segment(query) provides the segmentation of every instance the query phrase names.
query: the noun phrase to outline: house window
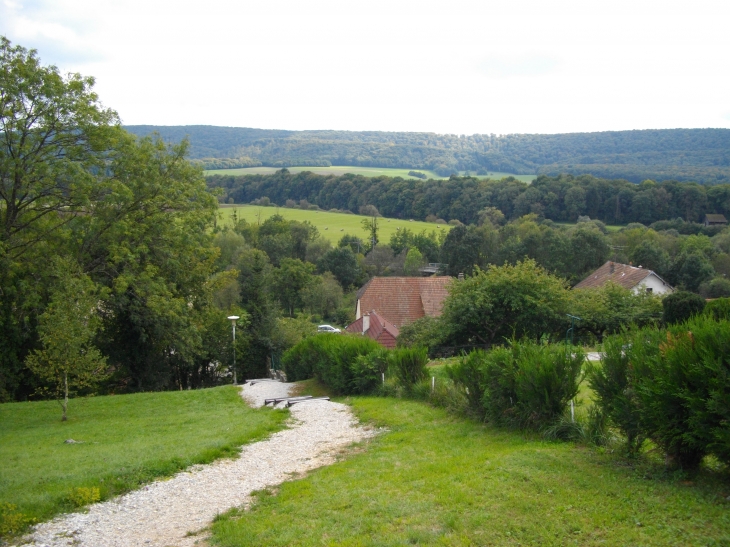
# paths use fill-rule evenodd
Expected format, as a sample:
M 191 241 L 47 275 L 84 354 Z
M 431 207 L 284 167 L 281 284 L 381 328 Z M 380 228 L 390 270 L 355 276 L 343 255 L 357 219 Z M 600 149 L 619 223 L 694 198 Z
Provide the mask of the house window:
M 650 294 L 653 293 L 653 288 L 649 287 L 647 288 L 646 289 L 646 293 Z

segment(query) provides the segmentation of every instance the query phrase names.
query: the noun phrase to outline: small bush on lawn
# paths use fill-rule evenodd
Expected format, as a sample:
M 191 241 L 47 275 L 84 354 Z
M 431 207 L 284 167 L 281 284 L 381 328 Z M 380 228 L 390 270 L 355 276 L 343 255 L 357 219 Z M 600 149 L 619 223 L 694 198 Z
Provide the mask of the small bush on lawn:
M 638 352 L 644 353 L 652 348 L 643 344 L 646 337 L 657 331 L 646 329 L 645 334 L 639 333 L 632 334 L 627 332 L 604 339 L 603 352 L 600 364 L 591 364 L 588 369 L 588 383 L 594 394 L 595 402 L 602 412 L 623 434 L 626 440 L 626 452 L 632 457 L 638 454 L 646 437 L 640 422 L 639 399 L 635 387 L 634 369 L 630 363 Z
M 427 348 L 399 348 L 389 352 L 388 359 L 389 370 L 393 373 L 401 385 L 408 390 L 425 379 L 427 375 L 426 366 L 428 362 Z
M 705 300 L 697 294 L 684 291 L 678 291 L 666 296 L 662 301 L 663 309 L 663 320 L 666 325 L 679 323 L 687 320 L 694 315 L 702 313 L 705 306 Z
M 499 347 L 488 352 L 476 351 L 462 359 L 459 364 L 449 369 L 449 376 L 466 390 L 472 408 L 477 411 L 481 407 L 486 418 L 497 425 L 541 430 L 555 423 L 563 414 L 569 401 L 576 396 L 581 378 L 581 368 L 585 358 L 581 348 L 558 345 L 545 345 L 526 340 L 521 341 L 513 340 L 508 347 Z M 473 392 L 478 389 L 482 400 L 478 402 Z
M 375 387 L 380 377 L 380 372 L 375 364 L 357 358 L 382 350 L 381 346 L 368 337 L 322 333 L 304 340 L 285 353 L 281 361 L 288 378 L 294 381 L 315 377 L 335 392 L 341 394 L 363 393 Z
M 627 437 L 630 451 L 638 452 L 642 438 L 650 438 L 665 451 L 668 464 L 686 469 L 696 468 L 706 454 L 712 454 L 726 464 L 730 464 L 730 320 L 716 321 L 707 316 L 695 316 L 691 320 L 665 330 L 645 329 L 620 334 L 606 340 L 604 347 L 606 351 L 601 367 L 594 367 L 590 373 L 590 384 L 597 396 L 596 403 L 609 418 Z

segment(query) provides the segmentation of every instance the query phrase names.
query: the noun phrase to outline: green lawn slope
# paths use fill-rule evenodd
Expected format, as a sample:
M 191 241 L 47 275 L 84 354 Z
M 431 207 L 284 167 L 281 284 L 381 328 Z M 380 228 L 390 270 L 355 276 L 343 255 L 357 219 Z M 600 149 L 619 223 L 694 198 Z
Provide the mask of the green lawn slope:
M 217 458 L 236 455 L 241 445 L 262 438 L 282 428 L 288 412 L 251 408 L 241 399 L 238 388 L 228 386 L 204 390 L 105 396 L 70 400 L 68 422 L 61 422 L 61 408 L 55 401 L 0 404 L 0 502 L 17 506 L 12 512 L 5 510 L 5 518 L 10 513 L 43 521 L 57 513 L 74 509 L 75 505 L 69 498 L 76 487 L 98 488 L 102 499 L 133 489 L 158 477 L 170 475 L 193 464 L 209 462 Z M 77 445 L 64 443 L 69 439 L 80 441 Z
M 318 228 L 320 234 L 334 244 L 338 242 L 344 234 L 350 234 L 365 239 L 369 236 L 362 226 L 362 220 L 370 217 L 340 213 L 320 211 L 246 205 L 231 205 L 219 208 L 221 225 L 230 224 L 234 209 L 239 219 L 244 219 L 251 223 L 262 222 L 271 216 L 278 214 L 288 220 L 308 221 Z M 416 233 L 423 231 L 448 231 L 453 227 L 448 225 L 396 219 L 379 218 L 379 240 L 386 244 L 398 228 L 406 228 Z
M 453 416 L 422 403 L 382 398 L 357 398 L 350 401 L 361 420 L 386 428 L 381 435 L 340 463 L 318 470 L 305 479 L 283 484 L 275 493 L 261 492 L 251 511 L 234 511 L 217 520 L 213 528 L 215 546 L 381 546 L 420 545 L 459 546 L 483 545 L 496 546 L 711 546 L 730 545 L 730 503 L 718 477 L 685 479 L 675 476 L 655 478 L 618 457 L 566 443 L 550 443 L 526 438 L 519 433 L 503 432 Z

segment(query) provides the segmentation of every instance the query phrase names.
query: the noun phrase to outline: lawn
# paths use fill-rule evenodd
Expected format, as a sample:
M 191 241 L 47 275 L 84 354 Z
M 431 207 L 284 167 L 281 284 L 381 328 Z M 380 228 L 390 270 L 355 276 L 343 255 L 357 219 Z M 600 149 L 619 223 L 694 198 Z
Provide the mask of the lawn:
M 730 491 L 726 476 L 706 475 L 690 478 L 664 474 L 660 468 L 634 466 L 619 457 L 566 443 L 549 443 L 516 433 L 501 431 L 455 417 L 422 403 L 388 398 L 356 398 L 349 401 L 362 421 L 387 428 L 379 437 L 354 450 L 350 457 L 332 466 L 315 471 L 306 478 L 286 483 L 273 492 L 261 492 L 251 511 L 233 511 L 218 519 L 213 528 L 213 544 L 227 547 L 300 545 L 389 546 L 412 544 L 423 545 L 557 546 L 574 545 L 711 546 L 730 545 L 730 502 L 725 499 Z
M 317 227 L 321 235 L 333 243 L 337 243 L 344 234 L 350 234 L 365 239 L 369 236 L 362 226 L 362 220 L 369 217 L 341 213 L 272 207 L 266 207 L 247 205 L 224 206 L 219 209 L 222 225 L 229 223 L 235 209 L 237 216 L 251 223 L 262 222 L 271 216 L 278 214 L 289 220 L 308 221 Z M 397 219 L 379 218 L 379 238 L 381 242 L 387 243 L 398 228 L 406 228 L 416 233 L 425 230 L 429 232 L 433 231 L 450 230 L 451 226 L 447 225 Z
M 429 178 L 436 179 L 447 179 L 429 170 L 419 169 L 411 169 L 347 166 L 332 166 L 330 167 L 292 167 L 286 168 L 293 173 L 308 171 L 322 175 L 342 175 L 348 173 L 370 177 L 384 176 L 410 178 L 417 178 L 408 175 L 409 171 L 415 171 L 423 173 Z M 251 174 L 272 174 L 281 169 L 272 167 L 253 167 L 249 168 L 217 169 L 203 171 L 206 177 L 217 174 L 237 176 Z M 517 175 L 500 172 L 489 172 L 488 175 L 478 175 L 479 179 L 489 178 L 498 180 L 510 176 L 527 183 L 533 182 L 537 175 Z M 476 174 L 470 172 L 471 176 L 477 176 Z M 459 173 L 464 176 L 465 171 Z
M 68 422 L 60 422 L 61 408 L 55 401 L 0 404 L 0 502 L 17 506 L 16 512 L 38 520 L 45 520 L 57 513 L 74 509 L 69 497 L 76 488 L 98 487 L 102 499 L 133 489 L 158 477 L 170 475 L 195 463 L 206 463 L 220 457 L 235 455 L 242 444 L 258 440 L 283 427 L 288 412 L 251 409 L 241 398 L 237 388 L 228 386 L 204 390 L 105 396 L 70 400 Z M 64 443 L 69 439 L 82 442 L 75 444 Z

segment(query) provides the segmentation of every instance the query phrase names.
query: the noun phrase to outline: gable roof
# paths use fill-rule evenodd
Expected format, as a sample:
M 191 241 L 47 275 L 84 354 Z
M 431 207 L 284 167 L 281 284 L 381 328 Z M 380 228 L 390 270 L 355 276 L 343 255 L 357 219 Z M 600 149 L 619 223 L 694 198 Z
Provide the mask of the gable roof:
M 362 311 L 374 310 L 383 318 L 397 327 L 401 327 L 427 315 L 435 318 L 441 314 L 444 300 L 448 295 L 448 286 L 454 278 L 447 276 L 423 277 L 374 277 L 358 291 L 357 296 Z
M 609 281 L 611 281 L 627 289 L 632 289 L 647 277 L 653 274 L 661 280 L 652 270 L 609 261 L 607 262 L 575 286 L 574 289 L 594 288 L 602 286 Z
M 345 330 L 352 333 L 361 333 L 379 343 L 385 347 L 392 348 L 396 346 L 396 339 L 399 334 L 399 329 L 394 325 L 383 318 L 374 311 L 365 314 L 370 316 L 370 323 L 369 328 L 366 332 L 362 332 L 363 324 L 363 317 L 348 325 Z
M 707 214 L 705 215 L 706 219 L 706 222 L 713 223 L 722 223 L 724 224 L 728 222 L 724 215 L 720 214 Z

